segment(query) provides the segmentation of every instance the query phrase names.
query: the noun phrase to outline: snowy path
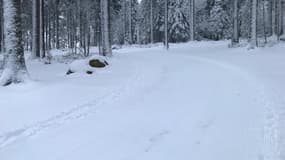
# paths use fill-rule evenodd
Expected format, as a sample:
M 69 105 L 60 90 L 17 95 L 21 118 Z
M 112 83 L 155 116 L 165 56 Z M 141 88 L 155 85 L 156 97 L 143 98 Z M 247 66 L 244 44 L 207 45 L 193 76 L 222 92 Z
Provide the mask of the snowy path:
M 173 53 L 166 53 L 158 48 L 141 50 L 135 49 L 121 51 L 119 61 L 128 64 L 119 69 L 105 75 L 118 79 L 111 81 L 105 81 L 108 89 L 93 98 L 88 99 L 86 103 L 80 104 L 65 111 L 25 127 L 0 134 L 0 160 L 11 160 L 27 159 L 32 160 L 76 160 L 80 159 L 89 160 L 97 159 L 104 160 L 116 159 L 121 160 L 155 160 L 159 159 L 168 160 L 176 159 L 181 160 L 195 159 L 200 160 L 262 160 L 265 146 L 263 136 L 265 122 L 264 116 L 265 108 L 269 100 L 264 90 L 263 84 L 248 72 L 234 65 L 208 57 L 190 54 L 184 50 L 174 49 Z M 87 96 L 92 97 L 92 91 Z M 125 72 L 129 74 L 121 74 Z M 89 80 L 89 84 L 93 83 Z

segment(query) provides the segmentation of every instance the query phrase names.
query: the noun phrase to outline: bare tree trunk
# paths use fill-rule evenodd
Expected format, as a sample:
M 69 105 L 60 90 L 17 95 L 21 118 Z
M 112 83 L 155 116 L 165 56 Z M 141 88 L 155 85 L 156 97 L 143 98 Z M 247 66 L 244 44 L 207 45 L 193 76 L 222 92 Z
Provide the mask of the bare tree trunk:
M 33 59 L 41 57 L 40 56 L 40 1 L 38 0 L 33 0 L 33 16 L 32 20 L 33 26 L 32 31 L 33 29 L 32 38 L 32 57 Z
M 169 47 L 168 36 L 168 0 L 165 0 L 165 15 L 164 19 L 165 17 L 164 21 L 165 25 L 164 23 L 165 26 L 164 27 L 165 41 L 165 47 L 168 51 Z
M 132 39 L 132 0 L 129 0 L 129 44 L 132 44 L 133 40 Z
M 95 20 L 97 20 L 96 23 L 97 21 L 96 29 L 97 39 L 97 43 L 99 54 L 99 55 L 103 55 L 102 50 L 102 35 L 101 30 L 102 32 L 101 28 L 102 24 L 101 19 L 101 12 L 100 10 L 98 18 Z
M 4 18 L 5 16 L 4 22 L 5 26 L 4 26 L 6 50 L 5 57 L 5 62 L 4 70 L 1 76 L 0 81 L 0 85 L 4 86 L 8 85 L 12 83 L 19 83 L 24 81 L 25 76 L 27 76 L 27 72 L 25 62 L 24 55 L 24 51 L 22 41 L 21 15 L 21 1 L 19 0 L 5 0 L 3 1 L 4 5 Z
M 257 37 L 257 20 L 258 8 L 258 4 L 257 0 L 252 0 L 252 5 L 251 9 L 252 9 L 251 13 L 252 11 L 251 15 L 252 13 L 251 17 L 252 15 L 251 20 L 251 37 L 250 48 L 253 49 L 258 46 Z
M 0 13 L 1 17 L 1 25 L 0 23 L 1 27 L 0 32 L 1 32 L 0 36 L 2 37 L 0 37 L 1 41 L 0 43 L 1 47 L 0 53 L 1 51 L 1 53 L 5 51 L 4 40 L 4 23 L 3 8 L 3 0 L 1 0 L 1 7 L 0 5 L 1 9 Z
M 190 41 L 194 41 L 195 39 L 195 0 L 190 0 L 190 17 L 189 15 L 190 19 L 189 21 L 190 23 Z
M 102 42 L 102 55 L 105 56 L 112 56 L 112 52 L 110 42 L 110 34 L 109 15 L 109 8 L 108 3 L 109 5 L 109 0 L 101 0 L 100 4 L 101 6 L 101 24 Z
M 112 23 L 112 18 L 111 14 L 112 16 L 111 7 L 113 2 L 112 1 L 114 0 L 108 0 L 108 6 L 107 4 L 108 8 L 107 6 L 108 16 L 108 33 L 109 37 L 108 35 L 109 39 L 108 37 L 109 41 L 109 47 L 112 53 L 112 39 L 113 33 L 111 27 L 112 29 L 111 21 Z
M 48 47 L 47 45 L 48 50 L 51 50 L 52 46 L 52 20 L 51 15 L 51 11 L 50 7 L 51 9 L 51 4 L 49 0 L 48 5 L 48 13 L 49 11 L 48 18 L 48 43 L 47 41 Z
M 238 23 L 239 25 L 238 20 L 238 0 L 234 0 L 233 3 L 233 9 L 234 7 L 233 16 L 233 33 L 232 42 L 232 46 L 234 46 L 238 44 L 239 42 L 239 30 Z
M 282 23 L 281 21 L 282 27 L 282 34 L 284 35 L 285 29 L 284 16 L 285 10 L 284 12 L 285 5 L 285 1 L 283 0 L 282 2 L 282 6 L 281 13 L 283 18 L 282 19 Z M 285 37 L 284 37 L 284 38 L 285 38 Z
M 272 14 L 271 12 L 272 18 L 271 17 L 272 23 L 271 21 L 272 25 L 271 23 L 272 31 L 272 35 L 273 37 L 277 37 L 276 30 L 276 0 L 272 0 L 272 6 L 271 4 L 272 9 L 271 7 Z
M 277 26 L 278 32 L 277 36 L 278 34 L 278 40 L 280 40 L 280 37 L 282 34 L 283 22 L 282 24 L 283 19 L 283 15 L 282 8 L 283 10 L 282 4 L 282 0 L 278 0 L 278 26 L 277 24 L 278 28 Z
M 263 29 L 264 39 L 264 43 L 267 44 L 267 38 L 266 23 L 266 15 L 265 11 L 266 13 L 265 4 L 265 0 L 263 0 L 262 9 L 262 11 L 263 15 L 262 13 L 263 21 Z
M 87 56 L 90 56 L 90 51 L 91 37 L 91 31 L 90 31 L 91 29 L 88 24 L 87 29 L 88 29 L 87 34 L 87 38 L 86 36 L 87 40 Z
M 40 0 L 40 57 L 43 58 L 45 57 L 45 31 L 44 16 L 44 0 Z
M 140 36 L 140 26 L 138 22 L 136 25 L 136 35 L 137 33 L 136 39 L 136 43 L 139 44 L 141 43 Z
M 123 22 L 124 20 L 123 25 L 123 29 L 124 33 L 123 36 L 124 40 L 124 44 L 125 44 L 129 43 L 127 41 L 127 31 L 126 27 L 127 29 L 126 25 L 127 27 L 126 21 L 127 23 L 127 12 L 126 14 L 127 10 L 126 0 L 123 0 L 123 7 L 122 5 L 123 9 L 122 7 L 123 11 Z
M 154 42 L 153 26 L 153 0 L 150 0 L 150 39 L 152 45 Z
M 57 0 L 56 1 L 56 5 L 55 3 L 56 7 L 56 18 L 55 16 L 56 20 L 56 48 L 59 49 L 60 48 L 59 37 L 59 15 L 60 17 L 59 12 L 59 2 L 61 1 Z

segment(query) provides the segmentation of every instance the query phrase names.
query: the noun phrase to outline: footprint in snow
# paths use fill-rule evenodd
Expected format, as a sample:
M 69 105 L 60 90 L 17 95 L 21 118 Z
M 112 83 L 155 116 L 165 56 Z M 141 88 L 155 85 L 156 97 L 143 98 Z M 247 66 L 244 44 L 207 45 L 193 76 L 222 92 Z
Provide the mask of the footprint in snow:
M 145 150 L 145 152 L 150 152 L 155 146 L 157 144 L 162 141 L 163 138 L 170 133 L 168 130 L 163 130 L 157 134 L 153 136 L 149 139 L 150 144 Z

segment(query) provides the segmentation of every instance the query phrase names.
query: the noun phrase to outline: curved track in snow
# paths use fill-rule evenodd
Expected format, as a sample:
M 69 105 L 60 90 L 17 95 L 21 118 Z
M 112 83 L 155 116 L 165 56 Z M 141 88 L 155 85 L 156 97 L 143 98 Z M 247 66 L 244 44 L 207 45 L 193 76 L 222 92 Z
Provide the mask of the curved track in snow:
M 122 85 L 111 92 L 87 103 L 75 107 L 70 110 L 58 114 L 44 121 L 38 122 L 29 126 L 0 135 L 0 159 L 11 160 L 17 160 L 21 157 L 31 160 L 76 160 L 80 159 L 89 160 L 93 159 L 108 160 L 112 159 L 125 160 L 155 160 L 159 159 L 168 160 L 178 159 L 183 160 L 195 159 L 200 160 L 261 160 L 265 158 L 264 151 L 264 115 L 267 99 L 263 86 L 253 76 L 239 68 L 224 62 L 183 54 L 156 53 L 154 48 L 141 51 L 134 50 L 130 53 L 122 51 L 121 56 L 129 57 L 127 61 L 132 60 L 132 72 Z

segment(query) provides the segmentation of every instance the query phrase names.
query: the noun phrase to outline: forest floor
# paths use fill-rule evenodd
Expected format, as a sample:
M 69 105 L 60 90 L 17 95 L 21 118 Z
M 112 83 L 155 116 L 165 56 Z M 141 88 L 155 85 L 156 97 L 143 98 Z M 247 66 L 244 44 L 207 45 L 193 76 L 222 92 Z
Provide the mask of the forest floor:
M 114 51 L 114 57 L 109 60 L 110 66 L 91 75 L 83 73 L 78 73 L 67 76 L 68 63 L 54 62 L 50 65 L 45 65 L 37 61 L 27 61 L 28 68 L 33 81 L 23 84 L 0 88 L 0 160 L 92 160 L 96 159 L 105 160 L 186 160 L 192 159 L 199 160 L 256 160 L 285 158 L 285 70 L 285 44 L 280 44 L 273 47 L 251 50 L 244 48 L 229 49 L 226 42 L 196 42 L 183 44 L 171 45 L 171 49 L 167 52 L 160 46 L 149 48 L 127 47 Z

